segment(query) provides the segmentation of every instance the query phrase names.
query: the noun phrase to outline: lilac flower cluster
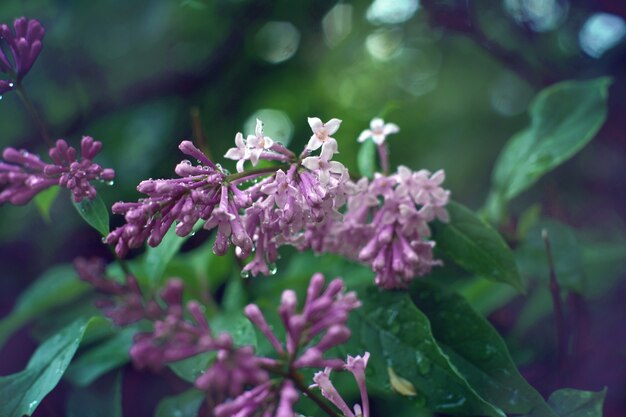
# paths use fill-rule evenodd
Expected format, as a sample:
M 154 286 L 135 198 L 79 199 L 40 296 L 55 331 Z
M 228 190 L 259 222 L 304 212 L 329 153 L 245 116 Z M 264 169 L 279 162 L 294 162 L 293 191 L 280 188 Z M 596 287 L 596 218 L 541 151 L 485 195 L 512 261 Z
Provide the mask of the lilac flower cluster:
M 297 371 L 302 368 L 325 368 L 324 372 L 317 373 L 314 381 L 333 404 L 338 404 L 336 391 L 328 379 L 331 369 L 346 369 L 354 374 L 362 394 L 363 417 L 369 416 L 364 370 L 369 353 L 357 358 L 348 357 L 347 364 L 337 358 L 324 358 L 324 354 L 331 348 L 347 341 L 351 334 L 346 324 L 350 311 L 361 305 L 354 292 L 346 293 L 342 279 L 334 279 L 323 292 L 325 279 L 320 273 L 313 276 L 308 287 L 306 300 L 301 312 L 296 312 L 297 302 L 295 293 L 290 290 L 284 291 L 278 312 L 286 332 L 286 343 L 282 344 L 271 329 L 265 317 L 256 304 L 250 304 L 245 309 L 246 316 L 268 339 L 276 351 L 277 358 L 257 356 L 252 346 L 237 347 L 228 333 L 213 335 L 199 303 L 190 300 L 183 309 L 183 283 L 176 279 L 169 280 L 160 294 L 160 302 L 153 298 L 145 302 L 135 279 L 129 275 L 125 284 L 106 279 L 103 261 L 78 259 L 75 265 L 81 279 L 91 283 L 96 290 L 118 299 L 98 304 L 117 325 L 127 325 L 143 318 L 154 321 L 153 331 L 136 335 L 130 351 L 131 358 L 137 367 L 158 369 L 169 363 L 207 352 L 216 352 L 215 359 L 208 369 L 195 380 L 196 388 L 206 391 L 216 417 L 252 417 L 258 415 L 280 417 L 294 417 L 293 407 L 302 392 L 310 394 L 301 384 L 301 376 Z M 185 310 L 192 320 L 185 318 Z
M 6 73 L 11 77 L 10 81 L 4 80 L 0 80 L 0 95 L 15 88 L 15 83 L 20 81 L 30 70 L 38 56 L 42 48 L 42 41 L 45 31 L 38 20 L 22 17 L 15 20 L 13 25 L 14 31 L 11 31 L 8 25 L 4 24 L 0 25 L 0 44 L 0 72 Z M 3 51 L 1 47 L 3 42 L 10 52 L 11 61 Z
M 302 153 L 298 156 L 264 134 L 262 121 L 257 120 L 255 133 L 245 137 L 239 132 L 235 138 L 236 147 L 229 149 L 225 156 L 237 161 L 237 173 L 231 174 L 211 161 L 189 141 L 183 141 L 180 146 L 182 152 L 198 161 L 198 166 L 184 160 L 174 169 L 180 178 L 142 181 L 137 189 L 148 196 L 135 203 L 115 203 L 113 212 L 125 215 L 126 224 L 112 231 L 105 241 L 114 245 L 118 256 L 125 256 L 130 248 L 139 248 L 146 240 L 150 246 L 157 246 L 173 223 L 179 236 L 189 235 L 197 221 L 203 220 L 205 229 L 217 229 L 213 252 L 223 256 L 232 243 L 237 257 L 248 260 L 242 271 L 243 275 L 271 274 L 281 245 L 289 244 L 301 250 L 339 253 L 368 264 L 376 273 L 376 283 L 385 288 L 404 288 L 414 276 L 426 274 L 438 261 L 433 260 L 428 223 L 436 219 L 447 221 L 446 206 L 450 194 L 440 186 L 444 178 L 443 170 L 433 174 L 424 170 L 413 172 L 402 166 L 394 176 L 377 175 L 371 183 L 364 179 L 355 183 L 350 179 L 347 169 L 339 162 L 332 160 L 339 148 L 334 137 L 342 121 L 333 118 L 325 124 L 318 118 L 308 118 L 313 133 Z M 398 126 L 377 119 L 372 122 L 372 130 L 363 131 L 359 140 L 373 137 L 386 159 L 385 136 L 398 131 Z M 273 167 L 244 170 L 244 164 L 249 161 L 254 167 L 260 159 L 281 163 Z
M 116 173 L 111 169 L 105 169 L 93 162 L 93 158 L 99 153 L 103 144 L 86 135 L 81 142 L 81 159 L 77 158 L 77 150 L 73 147 L 69 146 L 66 141 L 59 139 L 54 147 L 49 150 L 49 155 L 53 162 L 52 164 L 43 162 L 40 157 L 23 150 L 18 150 L 10 147 L 3 150 L 3 157 L 6 162 L 0 162 L 0 204 L 8 202 L 18 205 L 26 204 L 37 194 L 47 188 L 56 185 L 69 189 L 72 193 L 74 201 L 79 202 L 85 198 L 92 199 L 96 196 L 96 191 L 90 181 L 112 181 Z
M 428 224 L 436 218 L 446 223 L 449 217 L 445 207 L 449 199 L 449 192 L 440 187 L 446 175 L 440 170 L 433 174 L 426 170 L 414 172 L 400 165 L 396 174 L 384 176 L 377 174 L 370 183 L 365 177 L 354 185 L 359 191 L 348 198 L 348 207 L 341 221 L 327 225 L 318 231 L 322 242 L 321 251 L 339 253 L 345 256 L 368 264 L 376 274 L 375 281 L 377 285 L 389 289 L 406 287 L 413 278 L 430 272 L 432 267 L 441 263 L 433 259 L 432 250 L 435 242 L 427 240 L 431 233 Z

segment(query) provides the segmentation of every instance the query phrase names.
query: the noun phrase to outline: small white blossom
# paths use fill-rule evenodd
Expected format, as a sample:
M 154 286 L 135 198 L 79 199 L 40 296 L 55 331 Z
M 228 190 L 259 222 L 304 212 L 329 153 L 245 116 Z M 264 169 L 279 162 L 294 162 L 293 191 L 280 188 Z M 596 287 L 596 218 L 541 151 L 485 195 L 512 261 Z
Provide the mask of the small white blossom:
M 336 140 L 330 136 L 337 132 L 341 123 L 341 120 L 334 118 L 325 123 L 324 123 L 318 118 L 313 118 L 309 117 L 308 122 L 313 132 L 313 133 L 305 149 L 312 151 L 320 148 L 324 144 L 330 142 L 336 142 Z M 335 152 L 337 148 L 335 145 Z
M 250 159 L 253 165 L 256 166 L 260 157 L 261 153 L 265 150 L 270 149 L 274 142 L 270 137 L 264 136 L 263 131 L 263 125 L 262 120 L 256 119 L 255 135 L 248 135 L 247 140 L 247 144 L 250 151 Z
M 224 156 L 226 158 L 238 161 L 237 162 L 236 166 L 238 172 L 242 172 L 245 160 L 250 159 L 250 151 L 247 146 L 246 142 L 243 137 L 242 133 L 237 133 L 235 139 L 236 148 L 230 148 Z
M 363 142 L 371 137 L 374 142 L 378 145 L 382 145 L 385 141 L 387 136 L 395 133 L 399 132 L 399 128 L 396 124 L 390 123 L 385 124 L 383 119 L 379 118 L 374 118 L 370 123 L 370 129 L 366 129 L 360 134 L 358 138 L 358 142 Z

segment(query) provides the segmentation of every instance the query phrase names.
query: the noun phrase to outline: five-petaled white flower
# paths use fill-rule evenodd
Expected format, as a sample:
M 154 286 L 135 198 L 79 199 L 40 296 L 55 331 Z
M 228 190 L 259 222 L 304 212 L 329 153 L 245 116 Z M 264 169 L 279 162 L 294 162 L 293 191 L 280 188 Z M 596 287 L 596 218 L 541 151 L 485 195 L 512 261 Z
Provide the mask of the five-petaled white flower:
M 370 123 L 370 129 L 366 129 L 360 134 L 358 138 L 358 142 L 363 142 L 367 139 L 371 137 L 374 142 L 378 145 L 382 145 L 386 139 L 387 135 L 393 134 L 399 132 L 399 127 L 393 123 L 389 123 L 385 124 L 383 119 L 379 118 L 374 118 Z
M 250 159 L 253 165 L 256 166 L 260 157 L 261 153 L 265 150 L 270 149 L 274 142 L 270 137 L 264 136 L 263 131 L 263 125 L 262 120 L 256 119 L 255 135 L 248 135 L 246 142 L 250 150 Z
M 335 140 L 324 143 L 320 156 L 308 157 L 302 161 L 302 165 L 312 171 L 316 171 L 318 174 L 320 183 L 323 185 L 327 184 L 331 178 L 330 173 L 341 174 L 347 169 L 339 162 L 335 161 L 331 161 L 332 158 L 337 149 L 337 144 Z
M 321 119 L 314 117 L 309 117 L 308 122 L 313 132 L 313 133 L 306 147 L 307 150 L 313 151 L 319 148 L 324 144 L 330 142 L 337 142 L 331 136 L 338 130 L 341 123 L 341 120 L 334 118 L 325 123 L 322 122 Z M 335 153 L 337 148 L 335 145 Z
M 247 146 L 246 142 L 243 137 L 242 133 L 237 133 L 235 139 L 236 148 L 230 148 L 224 156 L 226 158 L 234 160 L 238 160 L 237 161 L 236 167 L 238 172 L 243 172 L 243 167 L 245 160 L 250 159 L 250 151 Z

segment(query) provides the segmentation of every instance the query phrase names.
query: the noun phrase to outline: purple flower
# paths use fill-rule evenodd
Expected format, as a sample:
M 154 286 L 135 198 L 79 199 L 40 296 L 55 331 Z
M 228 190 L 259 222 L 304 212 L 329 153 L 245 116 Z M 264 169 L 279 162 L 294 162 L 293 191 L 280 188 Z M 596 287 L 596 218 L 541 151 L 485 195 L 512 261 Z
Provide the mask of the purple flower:
M 91 182 L 95 180 L 102 181 L 112 181 L 115 175 L 113 169 L 105 169 L 91 160 L 101 151 L 102 143 L 86 135 L 81 142 L 81 159 L 77 159 L 77 150 L 69 145 L 60 138 L 48 153 L 54 164 L 44 163 L 37 155 L 31 154 L 24 150 L 19 151 L 13 148 L 6 148 L 3 153 L 3 157 L 6 163 L 0 162 L 0 204 L 8 202 L 19 205 L 28 203 L 37 193 L 56 184 L 72 191 L 74 201 L 79 202 L 85 198 L 92 199 L 96 197 L 96 191 Z
M 5 24 L 0 25 L 0 38 L 6 43 L 11 54 L 11 60 L 10 61 L 0 47 L 0 71 L 12 75 L 18 83 L 29 71 L 40 53 L 45 30 L 37 20 L 22 17 L 15 20 L 13 26 L 13 31 Z

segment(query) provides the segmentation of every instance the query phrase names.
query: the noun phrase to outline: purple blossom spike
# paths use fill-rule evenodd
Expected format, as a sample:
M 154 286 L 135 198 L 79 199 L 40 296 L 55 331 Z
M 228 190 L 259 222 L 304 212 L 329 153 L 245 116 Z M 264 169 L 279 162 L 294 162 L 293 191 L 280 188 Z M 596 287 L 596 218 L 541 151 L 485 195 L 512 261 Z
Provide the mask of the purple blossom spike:
M 341 279 L 334 279 L 322 293 L 325 278 L 320 274 L 315 274 L 312 278 L 308 288 L 306 301 L 301 312 L 297 312 L 297 298 L 294 292 L 290 290 L 284 290 L 278 311 L 286 331 L 286 342 L 284 346 L 280 343 L 268 325 L 258 306 L 251 304 L 246 307 L 245 313 L 252 323 L 259 328 L 268 339 L 279 355 L 292 358 L 294 368 L 315 367 L 326 367 L 337 368 L 342 366 L 343 362 L 338 359 L 327 359 L 323 357 L 324 353 L 335 346 L 346 342 L 350 336 L 350 331 L 346 325 L 349 312 L 361 305 L 354 292 L 344 293 L 344 285 Z M 312 339 L 321 334 L 320 340 L 315 345 L 311 345 Z
M 36 194 L 45 189 L 55 185 L 69 189 L 72 193 L 74 201 L 79 202 L 86 198 L 93 199 L 96 195 L 96 190 L 90 182 L 95 180 L 102 181 L 112 181 L 116 173 L 111 169 L 106 169 L 93 162 L 93 158 L 98 154 L 103 144 L 86 135 L 81 142 L 81 159 L 77 157 L 77 150 L 73 147 L 69 146 L 66 141 L 59 139 L 54 147 L 50 149 L 49 155 L 53 162 L 52 164 L 44 163 L 37 155 L 31 154 L 24 150 L 17 150 L 13 148 L 6 148 L 3 153 L 4 163 L 0 162 L 0 204 L 8 202 L 19 205 L 28 203 Z
M 135 203 L 118 202 L 113 205 L 112 212 L 125 215 L 126 224 L 112 231 L 105 239 L 106 243 L 115 245 L 116 253 L 120 256 L 125 256 L 129 249 L 141 247 L 147 239 L 149 245 L 157 246 L 171 226 L 176 222 L 176 232 L 180 237 L 191 233 L 193 227 L 200 219 L 207 220 L 214 217 L 215 224 L 220 223 L 217 216 L 230 214 L 231 207 L 227 201 L 224 207 L 213 217 L 213 212 L 220 201 L 223 180 L 225 176 L 206 156 L 189 141 L 183 141 L 179 147 L 181 151 L 199 161 L 201 165 L 193 165 L 189 160 L 183 160 L 176 166 L 175 171 L 180 178 L 155 180 L 151 179 L 141 182 L 137 189 L 148 196 Z M 228 243 L 220 241 L 219 244 L 226 248 Z
M 0 48 L 0 71 L 11 75 L 18 82 L 30 71 L 42 48 L 42 40 L 45 34 L 45 30 L 38 20 L 22 17 L 15 20 L 13 26 L 13 32 L 7 24 L 0 24 L 0 37 L 6 44 L 10 52 L 10 60 Z

